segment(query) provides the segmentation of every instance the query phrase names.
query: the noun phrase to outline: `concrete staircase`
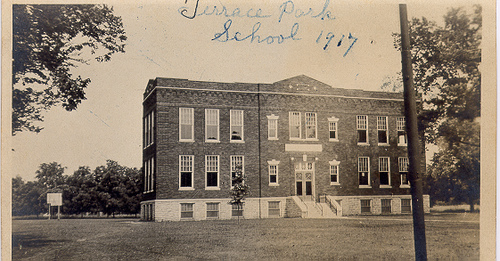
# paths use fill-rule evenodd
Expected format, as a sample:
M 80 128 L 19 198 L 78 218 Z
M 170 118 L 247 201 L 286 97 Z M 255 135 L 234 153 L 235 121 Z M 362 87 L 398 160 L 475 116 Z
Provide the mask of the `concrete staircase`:
M 312 200 L 303 200 L 296 196 L 292 196 L 293 203 L 300 209 L 301 213 L 300 217 L 305 218 L 335 218 L 340 217 L 337 208 L 335 213 L 330 206 L 330 205 L 324 202 L 319 203 Z

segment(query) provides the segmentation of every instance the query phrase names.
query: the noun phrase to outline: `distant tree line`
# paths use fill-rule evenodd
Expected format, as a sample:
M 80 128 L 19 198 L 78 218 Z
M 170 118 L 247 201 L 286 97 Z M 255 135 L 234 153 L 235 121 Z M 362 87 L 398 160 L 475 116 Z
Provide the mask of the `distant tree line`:
M 47 193 L 54 192 L 61 192 L 63 197 L 63 204 L 61 208 L 61 213 L 71 215 L 82 215 L 86 213 L 96 213 L 101 212 L 109 216 L 117 214 L 138 214 L 140 210 L 140 205 L 142 190 L 141 170 L 122 166 L 109 159 L 105 165 L 96 167 L 93 171 L 88 166 L 82 166 L 71 175 L 64 175 L 64 167 L 55 162 L 41 164 L 36 173 L 36 180 L 24 182 L 19 176 L 12 179 L 12 216 L 39 215 L 43 213 L 48 213 Z

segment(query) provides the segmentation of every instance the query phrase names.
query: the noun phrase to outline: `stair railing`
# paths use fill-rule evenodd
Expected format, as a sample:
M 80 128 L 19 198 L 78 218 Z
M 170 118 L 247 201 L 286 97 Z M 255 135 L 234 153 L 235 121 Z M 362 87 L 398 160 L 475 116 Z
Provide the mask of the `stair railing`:
M 325 203 L 327 203 L 330 208 L 335 215 L 337 215 L 337 210 L 336 208 L 328 197 L 325 194 L 324 199 L 325 197 Z

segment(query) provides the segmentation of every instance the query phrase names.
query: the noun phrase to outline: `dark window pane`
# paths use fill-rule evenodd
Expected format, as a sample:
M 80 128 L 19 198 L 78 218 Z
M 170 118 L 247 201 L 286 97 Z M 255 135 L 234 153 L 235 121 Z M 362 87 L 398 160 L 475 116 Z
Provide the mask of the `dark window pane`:
M 337 175 L 331 175 L 331 182 L 337 182 Z
M 379 130 L 378 133 L 378 142 L 381 143 L 387 143 L 387 132 L 384 130 Z
M 389 176 L 388 172 L 381 172 L 380 175 L 380 184 L 383 185 L 389 185 L 389 179 L 388 174 Z
M 330 131 L 330 139 L 335 139 L 336 138 L 336 134 L 335 131 Z
M 275 175 L 270 175 L 270 183 L 276 183 L 277 181 L 277 176 Z
M 216 187 L 218 184 L 217 185 L 218 173 L 216 172 L 207 172 L 207 187 Z
M 361 143 L 366 143 L 367 141 L 367 131 L 365 130 L 358 130 L 358 142 Z
M 191 187 L 192 185 L 192 177 L 191 172 L 181 172 L 181 187 Z
M 359 175 L 359 185 L 369 185 L 368 180 L 368 172 L 360 172 Z

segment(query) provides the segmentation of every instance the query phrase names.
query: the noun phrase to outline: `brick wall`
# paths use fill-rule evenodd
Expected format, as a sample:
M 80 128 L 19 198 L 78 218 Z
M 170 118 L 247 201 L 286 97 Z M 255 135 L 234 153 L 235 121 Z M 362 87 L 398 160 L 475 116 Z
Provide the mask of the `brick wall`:
M 263 197 L 256 204 L 253 199 L 248 201 L 247 206 L 260 211 L 262 218 L 267 214 L 267 199 L 278 198 L 282 203 L 284 216 L 285 198 L 296 194 L 294 164 L 304 158 L 315 164 L 315 171 L 313 191 L 316 196 L 325 194 L 335 196 L 375 196 L 409 195 L 410 188 L 400 188 L 400 178 L 398 170 L 398 157 L 405 157 L 408 153 L 406 147 L 397 146 L 396 117 L 403 116 L 402 94 L 336 89 L 304 76 L 301 76 L 271 84 L 232 84 L 189 81 L 181 79 L 158 78 L 149 82 L 143 103 L 144 115 L 155 109 L 156 140 L 153 145 L 143 150 L 144 159 L 156 155 L 155 190 L 144 195 L 144 200 L 183 199 L 228 199 L 230 195 L 231 176 L 230 167 L 230 155 L 243 155 L 246 184 L 250 186 L 250 197 L 254 198 Z M 305 134 L 304 112 L 317 112 L 317 141 L 289 140 L 289 111 L 302 112 L 302 139 Z M 183 191 L 179 190 L 179 155 L 194 155 L 194 190 Z M 179 142 L 179 107 L 194 108 L 194 142 Z M 205 143 L 205 112 L 207 108 L 219 109 L 219 127 L 220 143 Z M 219 190 L 206 190 L 205 155 L 219 155 Z M 231 143 L 230 138 L 230 113 L 231 109 L 244 110 L 244 143 Z M 371 188 L 359 188 L 357 162 L 359 156 L 368 156 L 370 160 L 370 180 Z M 391 188 L 380 188 L 378 162 L 379 157 L 390 157 Z M 367 115 L 369 146 L 361 146 L 357 144 L 356 115 Z M 388 116 L 389 146 L 378 146 L 376 116 Z M 268 140 L 268 116 L 272 114 L 278 117 L 278 140 Z M 279 161 L 278 186 L 269 185 L 268 161 Z M 339 140 L 334 142 L 329 140 L 328 117 L 338 117 L 338 134 Z M 339 185 L 330 185 L 329 161 L 339 161 Z M 285 151 L 285 146 L 307 144 L 321 146 L 321 151 Z M 343 199 L 342 203 L 355 214 L 360 207 L 358 200 Z M 155 211 L 170 218 L 167 204 L 163 204 Z M 380 213 L 380 200 L 372 205 L 373 212 Z M 397 202 L 393 201 L 394 209 L 398 208 Z M 284 93 L 294 93 L 294 95 L 284 95 Z

